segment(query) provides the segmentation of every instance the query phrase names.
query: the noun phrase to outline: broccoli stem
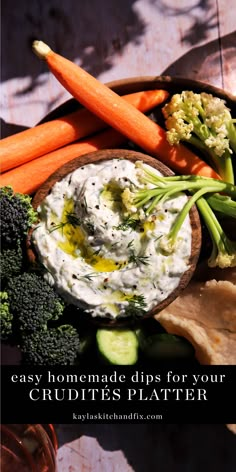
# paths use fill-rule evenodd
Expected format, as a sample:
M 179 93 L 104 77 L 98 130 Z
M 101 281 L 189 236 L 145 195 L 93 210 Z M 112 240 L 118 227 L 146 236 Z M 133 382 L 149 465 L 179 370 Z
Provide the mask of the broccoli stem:
M 219 162 L 219 166 L 220 166 L 219 170 L 219 174 L 222 178 L 224 180 L 230 183 L 234 184 L 235 181 L 234 176 L 234 172 L 233 165 L 230 152 L 227 150 L 226 149 L 222 157 L 218 157 L 217 155 L 217 159 Z
M 230 197 L 218 194 L 212 194 L 214 195 L 207 196 L 205 197 L 208 203 L 212 209 L 230 217 L 235 218 L 236 218 L 236 201 L 232 200 Z
M 169 234 L 169 238 L 173 240 L 175 240 L 180 229 L 184 221 L 190 210 L 196 201 L 201 198 L 204 194 L 208 192 L 208 189 L 203 188 L 199 190 L 188 200 L 188 201 L 184 206 L 180 213 L 179 214 Z
M 236 188 L 233 182 L 229 182 L 228 180 L 220 181 L 216 179 L 209 178 L 195 175 L 166 176 L 166 177 L 156 175 L 151 171 L 144 166 L 140 166 L 145 174 L 139 177 L 142 182 L 147 182 L 157 186 L 157 188 L 152 189 L 148 189 L 140 191 L 137 195 L 141 197 L 148 194 L 149 192 L 153 192 L 153 196 L 158 193 L 165 190 L 170 183 L 174 182 L 173 188 L 179 186 L 179 191 L 190 190 L 196 188 L 201 188 L 208 185 L 211 187 L 214 185 L 217 188 L 218 185 L 223 183 L 224 188 L 219 186 L 219 190 L 215 190 L 215 192 L 219 191 L 219 193 L 223 191 L 232 197 L 236 199 Z M 183 186 L 186 185 L 186 187 Z
M 220 236 L 221 230 L 223 231 L 214 213 L 208 204 L 205 199 L 202 198 L 197 201 L 197 206 L 203 218 L 209 232 L 213 243 L 217 248 L 220 243 Z
M 185 140 L 188 142 L 199 149 L 199 150 L 203 152 L 206 158 L 211 165 L 213 164 L 214 169 L 215 169 L 223 180 L 230 183 L 234 184 L 234 173 L 232 161 L 230 152 L 226 149 L 222 156 L 218 156 L 214 151 L 214 150 L 206 146 L 203 141 L 202 141 L 197 137 L 192 135 L 189 140 Z M 236 146 L 236 141 L 235 144 Z
M 236 126 L 233 124 L 236 123 L 236 119 L 231 119 L 227 126 L 228 131 L 228 135 L 231 147 L 236 154 Z
M 226 194 L 236 198 L 236 187 L 232 184 L 214 179 L 203 178 L 201 177 L 181 176 L 185 178 L 177 177 L 174 181 L 172 177 L 168 180 L 170 178 L 163 178 L 161 182 L 165 182 L 165 187 L 156 187 L 152 189 L 143 190 L 139 191 L 135 194 L 134 202 L 137 208 L 144 206 L 146 203 L 156 197 L 160 197 L 156 201 L 160 200 L 163 196 L 168 194 L 168 198 L 171 196 L 180 192 L 189 191 L 191 192 L 195 190 L 195 191 L 205 188 L 204 193 L 226 192 Z
M 235 265 L 236 257 L 236 250 L 235 243 L 231 242 L 227 237 L 214 213 L 208 203 L 204 198 L 199 198 L 196 203 L 197 206 L 203 218 L 209 232 L 213 245 L 212 252 L 207 264 L 211 267 L 215 267 L 217 265 L 222 268 L 229 267 Z M 217 257 L 220 256 L 220 258 Z
M 179 231 L 193 204 L 196 203 L 208 229 L 213 245 L 212 253 L 208 262 L 210 266 L 228 267 L 232 267 L 236 265 L 236 244 L 228 239 L 211 207 L 225 214 L 232 215 L 236 218 L 236 202 L 231 198 L 236 198 L 236 186 L 230 183 L 204 177 L 196 176 L 177 176 L 161 177 L 154 174 L 144 167 L 144 176 L 142 175 L 141 180 L 150 182 L 157 187 L 138 191 L 134 194 L 133 201 L 137 208 L 145 207 L 145 213 L 148 214 L 155 209 L 158 203 L 163 202 L 168 199 L 185 191 L 190 192 L 191 196 L 178 215 L 169 233 L 167 246 L 165 240 L 163 247 L 168 251 L 173 249 Z M 148 206 L 148 202 L 151 202 Z M 219 194 L 224 193 L 224 195 Z

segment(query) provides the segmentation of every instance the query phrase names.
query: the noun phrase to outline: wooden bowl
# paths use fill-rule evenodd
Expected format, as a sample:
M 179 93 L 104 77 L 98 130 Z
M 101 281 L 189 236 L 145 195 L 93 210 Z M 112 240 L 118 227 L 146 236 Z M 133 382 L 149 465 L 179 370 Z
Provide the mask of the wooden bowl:
M 90 153 L 74 159 L 61 167 L 49 177 L 37 192 L 33 199 L 32 204 L 35 209 L 39 206 L 49 193 L 54 185 L 70 173 L 83 166 L 89 163 L 98 163 L 106 160 L 115 159 L 127 159 L 133 162 L 140 160 L 161 172 L 164 176 L 173 175 L 173 172 L 161 162 L 154 158 L 142 153 L 130 150 L 116 149 L 107 149 Z M 189 261 L 189 268 L 182 275 L 178 286 L 167 298 L 157 305 L 151 310 L 145 314 L 144 318 L 152 316 L 164 308 L 173 301 L 188 284 L 195 270 L 198 259 L 201 246 L 201 226 L 197 209 L 194 205 L 190 212 L 190 220 L 192 228 L 192 240 L 191 253 Z M 104 325 L 122 325 L 131 320 L 122 317 L 114 320 L 106 318 L 96 318 L 95 320 Z M 35 263 L 37 257 L 33 246 L 31 242 L 31 231 L 28 238 L 28 255 L 31 263 Z
M 160 76 L 141 76 L 113 81 L 105 84 L 120 95 L 128 94 L 145 90 L 156 89 L 161 88 L 167 90 L 171 95 L 175 93 L 180 93 L 184 90 L 191 90 L 196 93 L 204 92 L 213 94 L 226 101 L 227 106 L 231 109 L 232 116 L 236 118 L 236 97 L 222 89 L 203 82 L 182 77 Z M 195 206 L 190 213 L 191 222 L 193 231 L 192 250 L 189 269 L 181 278 L 179 286 L 170 296 L 145 316 L 151 316 L 165 307 L 175 299 L 183 288 L 187 285 L 193 275 L 200 251 L 201 241 L 201 228 L 200 221 Z M 35 208 L 48 192 L 53 184 L 53 180 L 61 178 L 69 172 L 73 171 L 73 167 L 74 163 L 78 162 L 78 166 L 87 162 L 88 155 L 72 161 L 50 177 L 36 194 L 33 201 Z M 68 100 L 64 103 L 45 116 L 41 123 L 63 116 L 76 110 L 82 107 L 80 103 L 73 98 Z M 148 158 L 149 163 L 160 170 L 165 176 L 172 172 L 160 162 L 144 154 L 139 153 L 145 163 Z M 102 160 L 105 152 L 111 152 L 114 157 L 114 152 L 119 153 L 119 150 L 108 150 L 89 154 L 90 163 L 96 157 L 97 160 Z M 28 251 L 31 261 L 35 261 L 35 254 L 33 249 L 28 241 Z M 164 126 L 164 120 L 162 115 L 160 106 L 155 111 L 156 116 Z M 122 151 L 122 156 L 126 156 L 131 160 L 131 151 Z M 99 321 L 106 325 L 106 319 Z M 110 320 L 107 320 L 108 325 L 114 322 Z M 60 173 L 65 169 L 65 174 Z M 138 159 L 137 154 L 134 160 Z M 108 157 L 108 155 L 104 159 Z

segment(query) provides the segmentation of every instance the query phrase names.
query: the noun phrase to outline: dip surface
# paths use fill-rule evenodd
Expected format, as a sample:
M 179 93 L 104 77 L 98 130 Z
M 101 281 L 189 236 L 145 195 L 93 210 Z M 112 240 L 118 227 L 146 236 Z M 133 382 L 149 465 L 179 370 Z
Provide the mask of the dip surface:
M 122 199 L 124 190 L 153 188 L 153 185 L 142 182 L 138 166 L 127 159 L 115 159 L 94 164 L 89 164 L 79 168 L 54 185 L 50 193 L 38 208 L 40 221 L 34 230 L 32 238 L 40 259 L 47 271 L 45 277 L 68 302 L 82 308 L 93 316 L 115 318 L 119 316 L 142 315 L 167 298 L 178 285 L 182 275 L 188 268 L 188 263 L 191 252 L 191 226 L 189 216 L 185 220 L 178 234 L 178 239 L 175 249 L 171 254 L 165 253 L 160 244 L 162 237 L 168 234 L 179 212 L 187 201 L 186 195 L 182 194 L 166 201 L 153 210 L 147 217 L 143 210 L 138 210 L 134 207 L 129 215 Z M 144 164 L 154 173 L 161 175 L 157 170 Z

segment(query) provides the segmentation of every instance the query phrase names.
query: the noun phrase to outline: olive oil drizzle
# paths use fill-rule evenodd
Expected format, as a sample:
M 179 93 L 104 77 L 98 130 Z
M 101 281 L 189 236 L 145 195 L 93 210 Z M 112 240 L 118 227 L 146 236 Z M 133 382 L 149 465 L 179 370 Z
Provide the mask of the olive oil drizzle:
M 100 255 L 100 251 L 95 251 L 87 242 L 87 235 L 83 228 L 79 219 L 78 220 L 79 225 L 74 225 L 75 218 L 71 223 L 68 218 L 68 214 L 75 215 L 74 207 L 74 203 L 72 199 L 65 201 L 61 221 L 57 228 L 63 236 L 64 240 L 59 242 L 58 243 L 58 247 L 68 254 L 75 258 L 80 257 L 84 259 L 84 261 L 92 267 L 94 271 L 101 272 L 110 272 L 118 270 L 126 266 L 127 261 L 118 262 L 110 258 L 106 258 Z M 85 226 L 86 228 L 86 221 Z
M 141 265 L 139 264 L 148 265 L 149 263 L 148 257 L 141 255 L 135 254 L 131 241 L 128 246 L 130 249 L 130 254 L 126 261 L 115 261 L 115 259 L 103 257 L 101 254 L 102 247 L 96 250 L 89 245 L 87 239 L 87 230 L 90 234 L 90 223 L 85 220 L 83 221 L 84 225 L 82 223 L 80 218 L 76 216 L 73 199 L 69 199 L 65 201 L 61 221 L 57 224 L 53 222 L 53 227 L 50 232 L 57 230 L 60 232 L 63 237 L 63 241 L 58 241 L 58 247 L 66 253 L 74 258 L 81 257 L 86 263 L 92 267 L 95 272 L 111 272 L 123 269 L 130 264 Z M 152 230 L 154 227 L 154 222 L 148 221 L 143 223 L 143 236 L 145 236 L 148 230 Z M 134 222 L 136 226 L 141 221 L 134 219 L 131 224 L 131 220 L 125 221 L 125 228 L 128 221 L 128 227 L 132 227 Z M 95 231 L 94 226 L 93 229 Z

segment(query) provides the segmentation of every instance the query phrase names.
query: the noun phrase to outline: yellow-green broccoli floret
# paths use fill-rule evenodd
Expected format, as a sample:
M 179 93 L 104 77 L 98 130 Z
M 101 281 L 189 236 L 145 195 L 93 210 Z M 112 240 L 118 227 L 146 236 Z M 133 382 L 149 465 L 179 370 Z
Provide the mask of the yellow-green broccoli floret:
M 4 340 L 8 340 L 12 335 L 12 328 L 13 316 L 10 310 L 8 295 L 9 294 L 5 291 L 1 291 L 3 292 L 0 292 L 0 309 L 1 329 L 1 339 Z

